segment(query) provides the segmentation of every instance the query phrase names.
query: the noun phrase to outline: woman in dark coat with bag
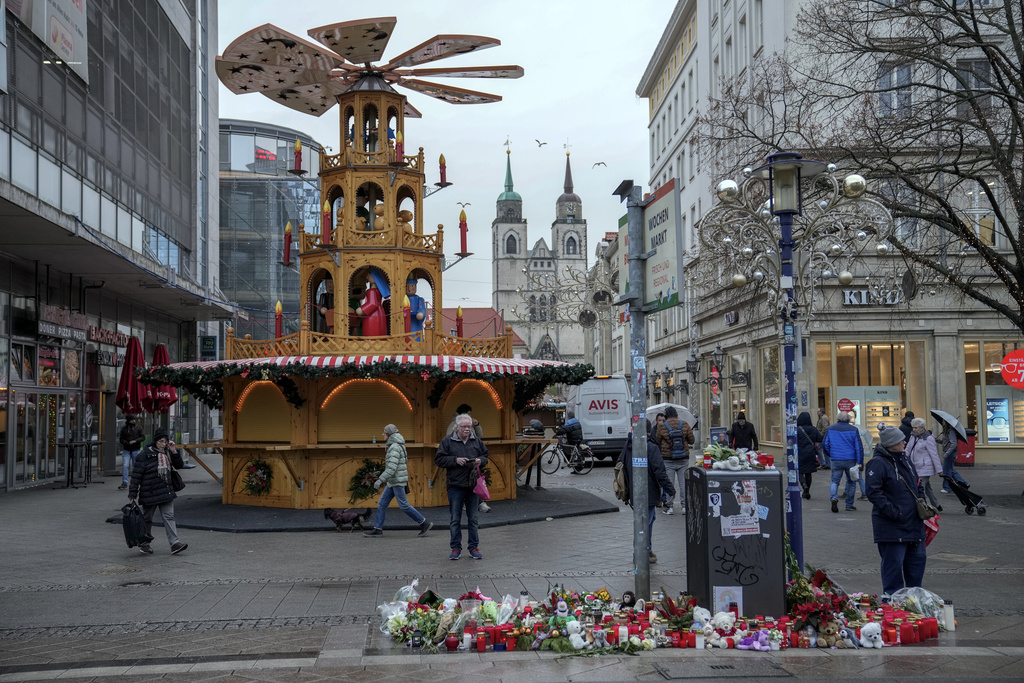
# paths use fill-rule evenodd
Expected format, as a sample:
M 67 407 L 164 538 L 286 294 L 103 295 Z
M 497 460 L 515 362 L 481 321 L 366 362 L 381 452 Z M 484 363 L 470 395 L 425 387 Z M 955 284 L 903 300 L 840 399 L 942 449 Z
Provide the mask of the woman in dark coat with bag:
M 818 444 L 823 440 L 822 435 L 812 423 L 810 414 L 805 411 L 798 416 L 797 425 L 798 461 L 800 484 L 803 491 L 802 495 L 803 499 L 811 499 L 810 490 L 813 473 L 819 469 L 818 454 Z
M 903 431 L 895 427 L 886 427 L 880 434 L 880 441 L 866 467 L 865 477 L 866 493 L 873 506 L 872 517 L 873 536 L 881 558 L 881 575 L 884 595 L 890 596 L 902 587 L 921 587 L 926 564 L 926 532 L 924 524 L 917 511 L 916 499 L 925 495 L 911 459 L 906 456 Z
M 147 527 L 147 535 L 151 536 L 152 519 L 155 512 L 159 511 L 172 554 L 178 554 L 188 547 L 186 543 L 182 543 L 177 536 L 173 502 L 176 495 L 171 483 L 172 469 L 182 469 L 184 463 L 166 429 L 160 428 L 155 431 L 152 443 L 135 459 L 129 491 L 129 499 L 132 504 L 137 500 L 143 509 L 143 514 Z M 140 552 L 144 554 L 153 554 L 153 550 L 148 542 L 139 545 Z

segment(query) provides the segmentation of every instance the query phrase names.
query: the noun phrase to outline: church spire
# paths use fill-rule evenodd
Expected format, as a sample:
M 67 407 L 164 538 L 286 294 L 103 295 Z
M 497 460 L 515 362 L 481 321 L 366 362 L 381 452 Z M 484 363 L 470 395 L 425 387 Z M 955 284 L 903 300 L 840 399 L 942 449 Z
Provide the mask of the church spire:
M 566 155 L 566 165 L 564 187 L 564 193 L 569 194 L 573 194 L 573 183 L 571 173 L 570 158 L 570 154 L 567 150 Z
M 498 201 L 505 201 L 509 200 L 516 201 L 522 201 L 521 196 L 514 191 L 510 160 L 511 151 L 507 149 L 506 171 L 505 186 L 505 191 L 498 197 Z

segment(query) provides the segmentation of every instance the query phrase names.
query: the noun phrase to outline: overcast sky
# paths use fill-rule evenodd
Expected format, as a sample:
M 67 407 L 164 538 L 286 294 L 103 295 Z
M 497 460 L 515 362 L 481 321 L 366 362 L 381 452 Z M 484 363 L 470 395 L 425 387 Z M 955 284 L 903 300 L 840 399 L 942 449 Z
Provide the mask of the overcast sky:
M 395 16 L 398 21 L 385 53 L 383 62 L 438 34 L 471 34 L 499 38 L 500 46 L 423 65 L 427 67 L 517 64 L 526 70 L 519 80 L 426 77 L 431 81 L 501 95 L 502 103 L 454 106 L 401 87 L 397 88 L 424 116 L 406 121 L 406 150 L 411 153 L 424 146 L 428 185 L 438 182 L 437 158 L 443 153 L 447 162 L 447 180 L 454 185 L 424 200 L 424 227 L 430 233 L 439 222 L 445 225 L 445 244 L 449 257 L 458 247 L 458 202 L 467 202 L 470 257 L 446 272 L 443 280 L 444 306 L 491 306 L 491 229 L 497 196 L 503 191 L 506 137 L 511 140 L 513 177 L 529 227 L 529 246 L 543 237 L 550 246 L 550 226 L 564 177 L 566 141 L 570 148 L 575 191 L 583 201 L 583 216 L 588 220 L 588 263 L 592 264 L 595 247 L 606 231 L 614 231 L 625 208 L 612 193 L 622 179 L 631 179 L 648 189 L 647 101 L 636 98 L 635 91 L 675 4 L 672 0 L 634 0 L 625 3 L 602 0 L 437 0 L 385 0 L 370 4 L 305 0 L 288 2 L 256 0 L 220 0 L 218 54 L 239 35 L 267 22 L 305 38 L 310 28 L 355 19 Z M 300 130 L 336 152 L 339 148 L 339 106 L 317 118 L 296 112 L 257 94 L 235 95 L 220 84 L 220 117 L 261 121 Z

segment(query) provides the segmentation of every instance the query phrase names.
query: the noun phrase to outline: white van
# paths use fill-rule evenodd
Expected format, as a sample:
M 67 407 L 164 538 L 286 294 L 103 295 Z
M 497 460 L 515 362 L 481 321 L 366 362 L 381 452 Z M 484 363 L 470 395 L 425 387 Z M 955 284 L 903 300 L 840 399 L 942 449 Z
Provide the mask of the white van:
M 570 387 L 567 393 L 566 412 L 573 412 L 582 425 L 583 439 L 597 456 L 602 458 L 608 456 L 617 457 L 629 436 L 631 396 L 626 378 L 621 375 L 595 376 L 581 385 Z

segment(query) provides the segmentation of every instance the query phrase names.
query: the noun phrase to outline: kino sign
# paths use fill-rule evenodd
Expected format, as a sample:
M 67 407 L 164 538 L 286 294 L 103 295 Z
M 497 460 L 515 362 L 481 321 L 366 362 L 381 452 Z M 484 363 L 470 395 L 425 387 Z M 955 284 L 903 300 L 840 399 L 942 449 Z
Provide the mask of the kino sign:
M 897 305 L 903 301 L 903 292 L 899 289 L 894 289 L 880 292 L 880 297 L 876 297 L 870 290 L 864 289 L 854 290 L 848 289 L 843 291 L 843 305 Z

